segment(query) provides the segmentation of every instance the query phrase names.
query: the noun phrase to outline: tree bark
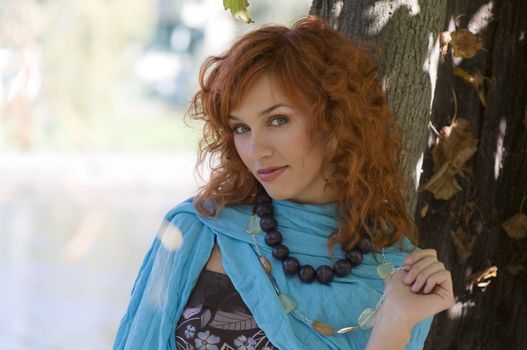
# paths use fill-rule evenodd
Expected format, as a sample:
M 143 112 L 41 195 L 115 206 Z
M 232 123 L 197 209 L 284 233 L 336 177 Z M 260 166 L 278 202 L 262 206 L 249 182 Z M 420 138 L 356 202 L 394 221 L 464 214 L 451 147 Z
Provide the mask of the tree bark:
M 438 200 L 428 191 L 412 191 L 407 197 L 409 208 L 413 208 L 418 193 L 416 220 L 421 236 L 421 246 L 435 248 L 439 257 L 452 272 L 457 303 L 452 309 L 435 316 L 425 349 L 523 349 L 527 340 L 527 239 L 514 240 L 507 236 L 501 226 L 502 222 L 520 212 L 523 200 L 523 213 L 527 215 L 527 2 L 522 0 L 495 0 L 402 1 L 396 2 L 376 1 L 334 1 L 314 0 L 311 12 L 346 34 L 373 40 L 382 50 L 381 70 L 389 101 L 404 133 L 406 151 L 401 160 L 401 170 L 419 184 L 419 172 L 414 176 L 419 157 L 424 153 L 421 184 L 429 180 L 434 173 L 431 151 L 438 135 L 427 129 L 429 121 L 438 129 L 450 125 L 456 117 L 469 120 L 471 134 L 478 140 L 478 150 L 456 178 L 462 190 L 449 200 Z M 471 59 L 454 59 L 450 50 L 445 62 L 435 67 L 437 34 L 442 31 L 452 31 L 457 28 L 467 28 L 481 36 L 483 48 Z M 483 85 L 484 106 L 474 87 L 454 76 L 453 71 L 456 66 L 473 75 L 479 70 L 487 79 Z M 472 281 L 480 272 L 497 266 L 497 275 L 476 283 Z M 431 113 L 428 106 L 433 98 Z
M 436 248 L 453 274 L 457 305 L 448 313 L 443 313 L 435 318 L 426 349 L 524 349 L 527 338 L 527 283 L 525 267 L 527 263 L 527 243 L 525 239 L 517 241 L 507 237 L 500 224 L 520 211 L 521 200 L 527 196 L 527 18 L 527 1 L 507 1 L 459 0 L 448 2 L 447 21 L 457 18 L 458 28 L 481 29 L 480 34 L 484 48 L 474 58 L 461 61 L 458 66 L 471 74 L 478 70 L 490 79 L 485 91 L 486 107 L 482 104 L 475 89 L 452 75 L 455 62 L 450 59 L 440 66 L 431 122 L 439 128 L 450 124 L 454 116 L 468 119 L 472 133 L 479 141 L 477 153 L 467 165 L 464 177 L 457 177 L 463 191 L 448 201 L 435 200 L 429 192 L 422 192 L 419 197 L 418 210 L 428 203 L 429 215 L 416 217 L 421 232 L 424 246 Z M 497 267 L 497 277 L 492 279 L 487 287 L 479 287 L 470 281 L 471 275 L 493 266 Z M 433 169 L 430 152 L 426 152 L 423 168 L 423 180 L 430 179 Z M 463 238 L 462 251 L 470 255 L 465 262 L 454 247 L 453 239 Z M 527 213 L 527 202 L 522 210 Z

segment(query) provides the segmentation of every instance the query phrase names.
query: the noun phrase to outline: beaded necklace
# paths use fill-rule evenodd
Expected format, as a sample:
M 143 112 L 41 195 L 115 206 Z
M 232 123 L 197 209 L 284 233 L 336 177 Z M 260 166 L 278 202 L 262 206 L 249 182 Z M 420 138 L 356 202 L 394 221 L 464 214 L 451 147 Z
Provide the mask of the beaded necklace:
M 283 261 L 284 273 L 290 274 L 284 265 L 284 263 L 288 257 L 289 251 L 286 246 L 287 252 L 282 260 L 283 255 L 275 256 L 275 247 L 282 243 L 281 233 L 279 241 L 274 246 L 268 242 L 267 236 L 272 228 L 265 222 L 269 220 L 267 216 L 262 227 L 262 217 L 272 213 L 272 207 L 269 213 L 269 206 L 262 206 L 258 204 L 266 203 L 271 204 L 271 199 L 266 195 L 267 199 L 258 196 L 253 215 L 250 217 L 246 231 L 250 234 L 259 260 L 271 283 L 286 313 L 293 313 L 308 324 L 319 333 L 329 336 L 336 334 L 342 334 L 350 332 L 358 328 L 365 330 L 373 327 L 377 310 L 381 305 L 384 299 L 384 293 L 382 294 L 374 308 L 368 307 L 362 311 L 357 320 L 357 325 L 352 325 L 341 328 L 335 331 L 332 326 L 325 322 L 312 320 L 303 313 L 297 309 L 297 303 L 293 298 L 281 292 L 275 279 L 272 274 L 272 266 L 267 258 L 263 255 L 259 244 L 256 237 L 262 230 L 267 231 L 265 242 L 273 248 L 273 256 Z M 381 262 L 377 267 L 377 274 L 383 279 L 401 269 L 408 271 L 409 266 L 405 266 L 396 268 L 390 263 L 386 262 L 384 254 L 384 247 L 381 250 Z M 321 267 L 325 266 L 323 270 L 332 269 L 327 265 L 323 265 L 315 270 L 315 276 L 309 279 L 312 283 L 315 278 L 319 283 L 328 284 L 333 278 L 332 274 L 329 281 L 323 277 L 320 279 L 318 271 Z M 344 274 L 337 272 L 338 266 L 335 264 L 332 271 L 336 276 L 341 277 L 348 275 L 352 267 Z M 301 269 L 298 264 L 298 268 L 290 269 L 298 273 L 300 278 L 303 282 L 310 283 L 309 281 L 304 281 L 300 273 Z M 276 231 L 277 223 L 271 216 L 274 222 L 272 229 Z M 359 259 L 362 261 L 362 254 Z
M 288 247 L 281 242 L 283 238 L 281 232 L 277 230 L 277 223 L 273 215 L 272 198 L 265 193 L 262 193 L 257 196 L 255 205 L 253 211 L 256 215 L 251 218 L 249 225 L 251 230 L 262 230 L 266 232 L 264 239 L 267 245 L 271 247 L 273 257 L 282 261 L 282 266 L 285 273 L 289 275 L 297 275 L 301 281 L 308 284 L 316 281 L 322 284 L 328 284 L 333 280 L 334 276 L 341 277 L 345 277 L 351 273 L 352 266 L 359 266 L 363 259 L 363 255 L 369 253 L 373 245 L 372 241 L 368 236 L 364 235 L 360 238 L 355 246 L 348 250 L 343 250 L 346 254 L 346 258 L 337 260 L 332 267 L 326 265 L 322 265 L 315 269 L 310 265 L 301 265 L 297 258 L 290 256 Z

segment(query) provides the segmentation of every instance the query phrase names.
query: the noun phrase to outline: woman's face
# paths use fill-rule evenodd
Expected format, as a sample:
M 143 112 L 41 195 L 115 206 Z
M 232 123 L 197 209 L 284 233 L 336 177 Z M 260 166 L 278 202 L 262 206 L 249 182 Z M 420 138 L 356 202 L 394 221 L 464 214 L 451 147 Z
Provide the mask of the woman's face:
M 325 203 L 335 201 L 336 196 L 330 189 L 325 187 L 322 165 L 324 158 L 324 140 L 321 136 L 312 141 L 308 133 L 308 123 L 311 116 L 302 109 L 295 107 L 290 100 L 286 98 L 278 83 L 269 75 L 263 74 L 255 81 L 245 93 L 238 107 L 232 111 L 229 117 L 229 124 L 233 133 L 235 146 L 240 157 L 249 170 L 263 186 L 269 195 L 275 199 L 286 199 L 302 203 Z

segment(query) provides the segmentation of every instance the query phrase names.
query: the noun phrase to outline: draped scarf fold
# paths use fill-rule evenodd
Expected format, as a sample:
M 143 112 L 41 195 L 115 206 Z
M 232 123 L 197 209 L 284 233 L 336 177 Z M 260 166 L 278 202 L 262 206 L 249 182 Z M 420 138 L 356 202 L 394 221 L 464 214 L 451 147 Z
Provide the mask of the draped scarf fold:
M 201 271 L 207 262 L 216 240 L 221 250 L 223 267 L 260 327 L 274 345 L 280 349 L 318 349 L 364 349 L 371 331 L 358 329 L 343 335 L 324 336 L 315 331 L 308 323 L 292 313 L 286 313 L 258 259 L 251 237 L 245 230 L 252 211 L 252 206 L 238 205 L 225 208 L 214 218 L 200 215 L 189 199 L 167 213 L 159 231 L 143 262 L 133 288 L 130 303 L 119 327 L 113 349 L 176 349 L 175 328 Z M 384 291 L 384 281 L 377 276 L 376 269 L 380 256 L 375 259 L 372 254 L 365 255 L 362 265 L 354 267 L 351 274 L 343 278 L 336 278 L 329 286 L 316 283 L 304 284 L 298 278 L 286 276 L 282 270 L 280 262 L 272 257 L 270 249 L 264 242 L 262 233 L 256 236 L 263 253 L 272 264 L 274 277 L 281 291 L 294 299 L 298 304 L 297 309 L 311 319 L 329 323 L 334 329 L 357 324 L 357 318 L 366 307 L 374 308 Z M 292 256 L 298 258 L 301 264 L 309 264 L 316 267 L 323 264 L 332 265 L 333 261 L 327 247 L 328 237 L 337 226 L 335 204 L 313 205 L 277 200 L 273 202 L 277 222 Z M 406 349 L 422 349 L 431 323 L 431 317 L 415 326 Z M 408 253 L 414 247 L 406 240 L 402 248 L 397 244 L 385 249 L 385 260 L 399 267 Z M 337 243 L 333 250 L 335 258 L 342 258 L 344 254 Z

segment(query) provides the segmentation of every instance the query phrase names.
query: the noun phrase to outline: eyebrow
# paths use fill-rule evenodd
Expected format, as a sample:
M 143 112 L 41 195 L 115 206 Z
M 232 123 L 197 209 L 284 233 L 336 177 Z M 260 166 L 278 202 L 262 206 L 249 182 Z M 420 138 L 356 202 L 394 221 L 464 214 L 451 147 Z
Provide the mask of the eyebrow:
M 258 115 L 261 116 L 269 114 L 274 110 L 280 107 L 287 107 L 292 108 L 291 106 L 283 103 L 278 103 L 260 112 Z M 228 119 L 236 120 L 240 121 L 241 119 L 235 116 L 229 114 Z

